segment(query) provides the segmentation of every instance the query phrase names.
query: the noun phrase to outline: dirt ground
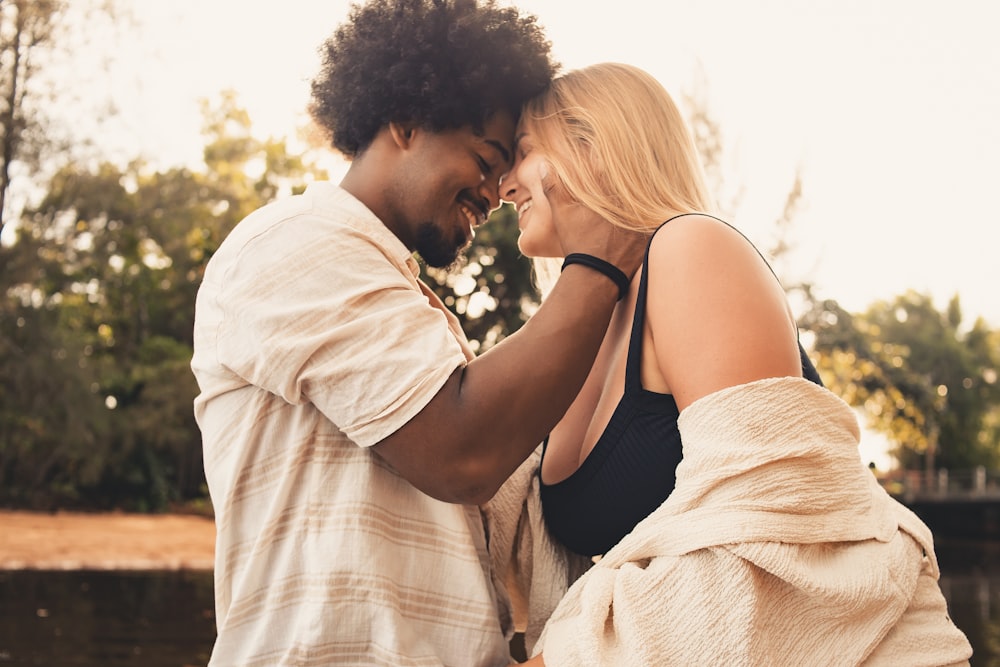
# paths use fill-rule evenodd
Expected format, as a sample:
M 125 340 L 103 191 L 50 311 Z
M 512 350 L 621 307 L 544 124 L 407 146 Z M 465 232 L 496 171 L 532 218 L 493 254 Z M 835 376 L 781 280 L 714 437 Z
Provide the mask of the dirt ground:
M 58 512 L 54 514 L 0 511 L 0 570 L 23 569 L 132 569 L 141 570 L 186 569 L 207 570 L 213 568 L 215 529 L 212 519 L 198 516 L 180 515 L 82 514 Z

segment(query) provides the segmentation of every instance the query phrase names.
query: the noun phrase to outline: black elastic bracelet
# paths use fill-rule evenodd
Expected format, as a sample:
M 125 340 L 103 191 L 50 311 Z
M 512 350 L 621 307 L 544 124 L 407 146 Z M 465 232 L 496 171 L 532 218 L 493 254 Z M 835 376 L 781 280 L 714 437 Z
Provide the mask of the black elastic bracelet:
M 624 272 L 607 261 L 591 255 L 580 253 L 571 253 L 565 257 L 562 267 L 563 271 L 569 264 L 580 264 L 596 270 L 611 279 L 619 288 L 619 300 L 623 299 L 628 293 L 630 281 Z

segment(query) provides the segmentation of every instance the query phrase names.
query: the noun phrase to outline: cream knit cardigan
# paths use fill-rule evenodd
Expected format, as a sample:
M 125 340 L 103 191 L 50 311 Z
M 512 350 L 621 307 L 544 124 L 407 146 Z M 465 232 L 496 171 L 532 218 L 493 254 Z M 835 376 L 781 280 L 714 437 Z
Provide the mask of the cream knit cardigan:
M 908 667 L 965 664 L 973 651 L 963 633 L 951 622 L 937 581 L 939 574 L 930 530 L 911 512 L 885 493 L 858 456 L 859 429 L 853 410 L 831 392 L 800 378 L 777 378 L 729 388 L 700 399 L 683 411 L 678 421 L 685 450 L 674 491 L 664 503 L 556 599 L 580 570 L 580 561 L 553 543 L 543 529 L 537 497 L 536 454 L 485 509 L 494 566 L 503 571 L 512 565 L 518 586 L 527 592 L 529 612 L 526 642 L 532 654 L 542 653 L 547 667 L 656 665 L 904 665 Z M 507 601 L 506 582 L 498 582 L 502 611 Z

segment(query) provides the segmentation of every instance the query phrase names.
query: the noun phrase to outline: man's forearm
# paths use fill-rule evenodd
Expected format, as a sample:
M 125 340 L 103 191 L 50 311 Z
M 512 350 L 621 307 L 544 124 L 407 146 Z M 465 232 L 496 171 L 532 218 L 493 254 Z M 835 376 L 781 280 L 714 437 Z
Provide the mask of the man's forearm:
M 427 494 L 446 501 L 476 504 L 487 501 L 511 473 L 532 452 L 562 416 L 583 385 L 599 349 L 619 294 L 615 283 L 587 266 L 571 265 L 567 269 L 543 305 L 523 328 L 455 373 L 423 410 L 401 429 L 374 447 L 404 477 Z

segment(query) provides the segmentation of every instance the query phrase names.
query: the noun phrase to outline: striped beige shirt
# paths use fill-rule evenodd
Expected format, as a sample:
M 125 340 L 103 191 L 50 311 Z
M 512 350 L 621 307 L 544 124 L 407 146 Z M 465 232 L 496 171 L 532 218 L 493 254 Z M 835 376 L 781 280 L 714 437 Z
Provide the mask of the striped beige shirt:
M 437 501 L 415 489 L 369 449 L 415 416 L 471 353 L 456 321 L 417 278 L 418 268 L 411 254 L 361 202 L 333 184 L 323 183 L 254 212 L 237 226 L 209 263 L 197 300 L 193 369 L 201 389 L 194 408 L 203 435 L 205 467 L 217 523 L 215 587 L 218 634 L 211 665 L 506 665 L 509 660 L 489 571 L 479 509 Z

